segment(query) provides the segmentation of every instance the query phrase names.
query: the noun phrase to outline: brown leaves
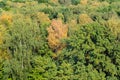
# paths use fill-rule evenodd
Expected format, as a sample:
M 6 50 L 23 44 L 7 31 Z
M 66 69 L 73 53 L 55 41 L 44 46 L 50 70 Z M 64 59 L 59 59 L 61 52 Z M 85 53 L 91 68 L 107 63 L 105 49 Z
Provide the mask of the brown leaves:
M 51 49 L 56 50 L 57 50 L 62 48 L 66 45 L 61 43 L 61 39 L 67 38 L 67 35 L 68 29 L 67 25 L 63 24 L 61 20 L 52 20 L 52 22 L 50 26 L 47 30 L 49 35 L 48 36 L 48 42 Z

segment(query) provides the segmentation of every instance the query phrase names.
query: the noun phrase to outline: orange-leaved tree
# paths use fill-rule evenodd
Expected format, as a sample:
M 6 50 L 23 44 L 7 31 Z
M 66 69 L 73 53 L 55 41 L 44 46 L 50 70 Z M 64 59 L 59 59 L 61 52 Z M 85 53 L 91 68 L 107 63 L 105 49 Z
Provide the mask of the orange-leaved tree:
M 12 14 L 8 13 L 2 13 L 0 16 L 0 23 L 6 26 L 9 26 L 12 22 Z
M 67 35 L 68 29 L 67 25 L 63 24 L 61 20 L 52 20 L 51 24 L 47 30 L 48 32 L 48 43 L 51 49 L 55 51 L 57 51 L 61 49 L 66 45 L 62 43 L 61 40 L 67 38 Z

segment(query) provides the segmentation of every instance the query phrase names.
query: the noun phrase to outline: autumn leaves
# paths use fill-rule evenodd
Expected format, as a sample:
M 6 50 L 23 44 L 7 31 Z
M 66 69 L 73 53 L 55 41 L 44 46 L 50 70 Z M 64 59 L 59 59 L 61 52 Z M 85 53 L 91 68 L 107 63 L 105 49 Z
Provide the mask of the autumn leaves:
M 61 43 L 61 40 L 68 37 L 67 36 L 68 29 L 67 25 L 63 24 L 61 20 L 52 20 L 52 22 L 50 26 L 47 30 L 49 35 L 48 36 L 48 42 L 51 49 L 56 50 L 60 49 L 64 47 L 64 44 Z
M 62 20 L 60 19 L 57 20 L 53 19 L 50 26 L 47 28 L 48 34 L 48 39 L 47 37 L 48 41 L 49 47 L 54 51 L 56 52 L 61 49 L 65 47 L 65 45 L 62 41 L 62 40 L 67 38 L 68 36 L 67 32 L 68 34 L 68 25 L 62 23 Z M 79 17 L 79 24 L 83 25 L 86 24 L 93 22 L 91 18 L 86 14 L 81 14 Z

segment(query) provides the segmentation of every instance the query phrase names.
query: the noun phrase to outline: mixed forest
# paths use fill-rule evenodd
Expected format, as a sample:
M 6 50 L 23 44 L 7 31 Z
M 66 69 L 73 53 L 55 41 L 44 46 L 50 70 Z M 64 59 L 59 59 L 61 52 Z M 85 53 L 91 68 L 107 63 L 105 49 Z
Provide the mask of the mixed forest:
M 0 80 L 120 80 L 120 0 L 0 0 Z

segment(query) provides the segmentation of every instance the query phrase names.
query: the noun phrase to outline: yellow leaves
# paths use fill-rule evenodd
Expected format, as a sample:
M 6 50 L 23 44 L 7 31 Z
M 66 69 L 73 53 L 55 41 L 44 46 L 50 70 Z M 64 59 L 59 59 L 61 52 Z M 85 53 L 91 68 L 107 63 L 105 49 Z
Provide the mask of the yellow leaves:
M 59 3 L 58 2 L 58 0 L 51 0 L 49 1 L 55 4 Z
M 42 24 L 49 24 L 51 22 L 49 18 L 48 19 L 48 15 L 42 12 L 38 12 L 36 15 L 37 21 Z
M 5 34 L 6 28 L 2 25 L 0 25 L 0 45 L 4 44 L 3 43 L 3 39 Z M 4 50 L 0 49 L 0 60 L 1 58 L 4 59 L 8 59 L 9 55 L 8 55 L 6 50 Z
M 40 7 L 41 11 L 42 10 L 46 8 L 49 8 L 50 6 L 51 5 L 47 5 L 43 3 L 42 3 L 37 7 Z
M 14 7 L 20 8 L 26 5 L 23 3 L 14 3 Z
M 106 6 L 109 6 L 109 3 L 106 1 L 99 2 L 99 1 L 94 0 L 89 2 L 92 7 L 95 8 Z
M 77 23 L 78 22 L 74 19 L 70 21 L 69 24 L 70 26 L 75 27 Z
M 47 30 L 49 35 L 48 36 L 48 41 L 50 48 L 54 49 L 52 50 L 57 50 L 62 48 L 64 45 L 65 44 L 62 44 L 60 40 L 66 38 L 67 38 L 68 27 L 64 24 L 63 24 L 61 20 L 52 20 L 52 22 L 50 26 Z
M 87 24 L 93 22 L 93 20 L 86 14 L 81 14 L 79 17 L 79 23 L 82 25 Z
M 5 33 L 6 28 L 2 25 L 0 25 L 0 46 L 3 42 L 3 36 Z
M 0 50 L 0 59 L 9 59 L 10 57 L 6 50 Z
M 118 35 L 120 32 L 120 19 L 112 18 L 106 22 L 106 26 L 108 26 L 112 32 L 116 35 Z
M 4 44 L 3 43 L 4 37 L 5 37 L 6 29 L 7 27 L 5 26 L 9 26 L 12 22 L 12 15 L 9 13 L 2 13 L 0 16 L 0 45 Z M 9 58 L 9 54 L 8 56 L 7 50 L 3 49 L 0 48 L 0 59 L 8 59 Z
M 8 13 L 2 13 L 0 17 L 0 23 L 8 26 L 9 25 L 12 23 L 12 14 Z
M 63 20 L 64 18 L 63 14 L 62 13 L 58 13 L 57 18 Z
M 56 53 L 54 53 L 52 54 L 52 58 L 55 59 L 57 59 L 61 52 L 61 50 L 58 50 L 56 55 Z
M 6 1 L 6 3 L 8 6 L 12 6 L 12 2 L 10 1 Z
M 25 19 L 25 17 L 23 14 L 17 13 L 13 16 L 14 21 L 15 20 L 18 19 Z M 24 17 L 24 18 L 23 18 L 23 17 Z
M 81 0 L 80 3 L 84 5 L 87 5 L 88 1 L 89 0 Z
M 95 1 L 92 3 L 93 4 L 91 5 L 96 7 L 100 5 L 100 2 Z
M 77 21 L 76 19 L 72 19 L 68 24 L 69 26 L 69 30 L 75 31 L 78 30 Z
M 106 1 L 104 1 L 100 3 L 100 6 L 109 6 L 110 4 Z
M 27 5 L 33 6 L 38 5 L 38 2 L 36 1 L 29 1 L 24 3 Z

